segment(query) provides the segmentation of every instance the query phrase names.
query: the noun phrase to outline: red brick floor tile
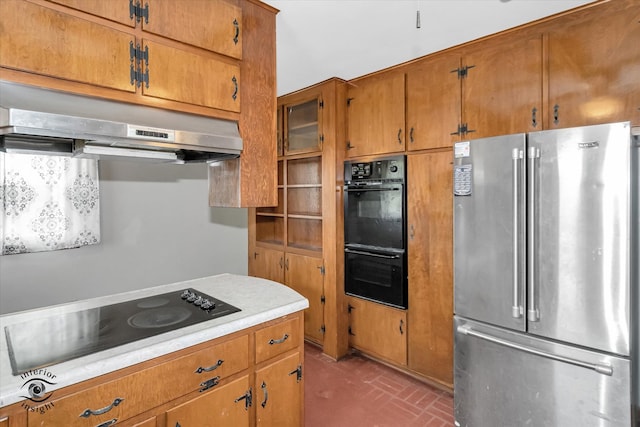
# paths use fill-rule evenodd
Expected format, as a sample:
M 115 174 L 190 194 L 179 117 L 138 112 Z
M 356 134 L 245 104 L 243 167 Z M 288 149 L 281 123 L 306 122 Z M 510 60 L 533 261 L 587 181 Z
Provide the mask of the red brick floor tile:
M 348 356 L 337 362 L 323 355 L 318 347 L 306 343 L 305 351 L 305 427 L 416 427 L 420 426 L 437 427 L 453 427 L 453 400 L 450 394 L 436 389 L 402 373 L 355 354 Z

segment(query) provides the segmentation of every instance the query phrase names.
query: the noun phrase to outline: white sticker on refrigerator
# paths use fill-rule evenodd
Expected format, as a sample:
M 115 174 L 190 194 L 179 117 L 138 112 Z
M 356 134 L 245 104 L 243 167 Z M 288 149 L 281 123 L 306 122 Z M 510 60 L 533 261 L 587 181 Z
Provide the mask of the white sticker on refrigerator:
M 466 196 L 471 195 L 472 191 L 472 164 L 466 164 L 464 165 L 456 165 L 454 168 L 454 196 Z
M 454 157 L 457 158 L 469 157 L 470 155 L 470 144 L 469 140 L 464 142 L 459 142 L 454 144 Z

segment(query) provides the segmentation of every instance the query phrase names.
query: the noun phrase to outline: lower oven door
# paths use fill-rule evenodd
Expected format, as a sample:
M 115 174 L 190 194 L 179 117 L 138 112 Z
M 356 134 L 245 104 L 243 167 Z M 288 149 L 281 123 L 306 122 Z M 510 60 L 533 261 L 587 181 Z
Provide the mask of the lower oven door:
M 404 251 L 397 251 L 389 252 L 376 250 L 372 251 L 359 249 L 345 248 L 345 292 L 349 295 L 360 297 L 400 308 L 407 308 L 407 296 L 406 263 Z

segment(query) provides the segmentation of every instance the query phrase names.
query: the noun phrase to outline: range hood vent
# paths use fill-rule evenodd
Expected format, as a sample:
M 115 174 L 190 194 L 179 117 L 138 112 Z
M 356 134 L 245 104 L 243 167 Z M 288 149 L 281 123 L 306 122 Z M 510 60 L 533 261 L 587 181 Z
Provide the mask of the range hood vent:
M 0 81 L 0 151 L 72 156 L 96 158 L 122 158 L 174 163 L 209 162 L 239 157 L 242 150 L 242 142 L 236 122 L 101 99 L 50 90 L 8 82 Z

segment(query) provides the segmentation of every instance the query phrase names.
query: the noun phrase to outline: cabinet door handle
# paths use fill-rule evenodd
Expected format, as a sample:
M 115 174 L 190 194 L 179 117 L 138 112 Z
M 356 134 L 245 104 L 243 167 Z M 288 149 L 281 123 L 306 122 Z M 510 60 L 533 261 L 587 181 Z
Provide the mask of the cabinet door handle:
M 231 80 L 234 85 L 234 91 L 232 95 L 232 99 L 235 101 L 237 99 L 238 89 L 238 82 L 236 76 L 233 76 Z
M 397 137 L 399 145 L 400 144 L 402 144 L 401 133 L 402 135 L 402 129 L 401 127 L 398 131 Z
M 281 257 L 279 263 L 281 270 L 283 267 L 283 257 Z
M 288 270 L 289 270 L 289 261 L 288 257 L 285 261 L 285 269 Z
M 224 363 L 224 360 L 220 359 L 213 365 L 208 367 L 198 367 L 195 372 L 199 374 L 205 372 L 210 372 L 216 369 Z
M 249 390 L 243 395 L 239 397 L 234 400 L 234 403 L 238 403 L 239 401 L 244 400 L 245 402 L 245 410 L 248 411 L 248 408 L 251 407 L 252 403 L 252 390 L 250 387 Z
M 403 326 L 404 328 L 404 323 L 403 319 L 400 319 L 399 328 L 400 334 L 403 335 L 404 333 Z
M 294 374 L 296 374 L 296 382 L 300 382 L 302 378 L 302 365 L 298 365 L 298 366 L 295 370 L 290 372 L 288 375 L 290 376 Z
M 533 128 L 537 127 L 537 109 L 538 108 L 534 107 L 532 109 L 532 118 L 531 123 Z
M 289 336 L 288 334 L 284 334 L 282 339 L 272 339 L 267 343 L 270 345 L 279 344 L 283 343 L 287 340 Z
M 239 40 L 239 31 L 240 33 L 239 24 L 237 20 L 238 19 L 234 19 L 233 24 L 235 29 L 234 38 L 233 37 L 234 44 L 237 44 Z
M 265 382 L 263 381 L 261 385 L 261 388 L 264 396 L 263 400 L 261 404 L 262 407 L 265 408 L 267 404 L 268 398 L 267 386 Z
M 414 226 L 412 223 L 410 226 L 410 240 L 413 240 L 415 235 L 415 231 Z
M 80 414 L 79 417 L 82 417 L 87 418 L 93 415 L 94 416 L 101 415 L 108 412 L 115 407 L 122 403 L 124 399 L 118 397 L 109 405 L 103 408 L 96 410 L 87 409 Z
M 553 108 L 554 115 L 553 118 L 553 123 L 556 125 L 560 124 L 559 123 L 559 105 L 557 104 L 555 104 Z
M 409 136 L 410 140 L 410 143 L 414 143 L 414 129 L 415 128 L 411 127 Z
M 113 419 L 107 421 L 96 426 L 97 427 L 108 427 L 116 424 L 117 420 L 118 420 L 117 418 L 113 418 Z

